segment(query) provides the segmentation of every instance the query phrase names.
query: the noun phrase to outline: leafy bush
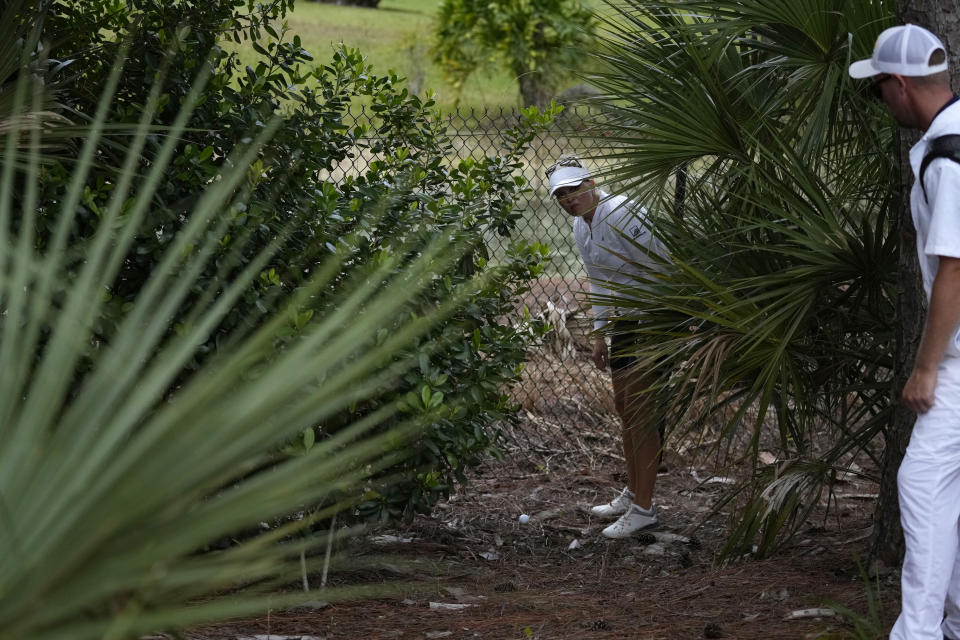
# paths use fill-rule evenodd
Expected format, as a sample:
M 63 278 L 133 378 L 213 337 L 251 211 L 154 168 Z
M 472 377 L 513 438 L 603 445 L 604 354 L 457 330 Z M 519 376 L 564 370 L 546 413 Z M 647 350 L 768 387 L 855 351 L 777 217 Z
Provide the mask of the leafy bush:
M 459 89 L 470 75 L 492 62 L 502 65 L 518 80 L 521 100 L 527 105 L 545 106 L 551 100 L 558 81 L 580 68 L 584 59 L 578 48 L 589 50 L 593 44 L 596 20 L 589 6 L 578 0 L 443 0 L 439 7 L 435 29 L 434 58 L 442 67 L 454 86 Z
M 224 335 L 230 346 L 204 356 L 197 354 L 221 328 L 222 319 L 255 283 L 281 245 L 260 246 L 252 235 L 232 242 L 233 252 L 221 252 L 222 223 L 250 200 L 240 187 L 278 122 L 272 119 L 250 144 L 236 149 L 215 180 L 196 190 L 184 224 L 158 257 L 157 265 L 116 326 L 102 327 L 99 319 L 110 302 L 102 293 L 114 284 L 163 178 L 170 170 L 185 118 L 170 130 L 148 168 L 125 162 L 114 175 L 96 232 L 63 251 L 65 232 L 85 212 L 81 202 L 104 130 L 103 111 L 92 124 L 71 168 L 72 180 L 58 201 L 44 202 L 43 216 L 59 230 L 50 242 L 37 243 L 33 224 L 38 214 L 35 198 L 45 134 L 29 112 L 28 71 L 15 84 L 9 117 L 0 122 L 6 154 L 0 182 L 0 355 L 0 506 L 0 639 L 127 640 L 303 602 L 304 595 L 286 590 L 309 549 L 326 541 L 296 534 L 312 522 L 331 517 L 353 502 L 363 486 L 408 456 L 407 445 L 423 426 L 419 417 L 397 419 L 398 405 L 384 404 L 368 416 L 346 409 L 352 404 L 374 401 L 418 363 L 410 345 L 438 326 L 488 285 L 489 275 L 465 280 L 441 301 L 425 293 L 470 247 L 439 233 L 414 256 L 399 252 L 381 256 L 375 268 L 349 266 L 346 252 L 330 253 L 290 299 L 263 315 L 262 327 Z M 263 455 L 345 412 L 357 418 L 300 456 L 280 459 Z M 302 302 L 336 294 L 338 304 L 290 335 L 291 318 L 300 318 Z M 324 506 L 311 516 L 265 532 L 256 523 L 302 509 L 303 504 Z M 135 160 L 152 130 L 146 125 L 130 128 L 129 158 Z M 187 302 L 211 262 L 232 276 L 208 281 L 207 289 Z M 241 542 L 218 552 L 197 553 L 213 541 L 253 529 Z M 325 587 L 325 601 L 371 593 L 370 587 Z M 358 220 L 378 217 L 375 206 L 355 212 Z M 190 320 L 171 333 L 171 322 L 184 315 Z M 147 122 L 158 101 L 145 104 Z M 252 473 L 268 462 L 270 473 Z M 350 568 L 371 561 L 351 559 Z M 10 206 L 18 195 L 23 207 Z
M 509 235 L 519 215 L 512 206 L 524 184 L 514 173 L 534 130 L 549 118 L 532 110 L 509 136 L 501 157 L 451 163 L 442 124 L 431 117 L 430 103 L 408 93 L 397 76 L 375 77 L 356 51 L 337 51 L 327 64 L 315 65 L 296 37 L 288 38 L 273 26 L 293 2 L 264 5 L 227 0 L 134 1 L 128 2 L 58 0 L 45 19 L 43 36 L 56 44 L 53 55 L 72 62 L 72 83 L 59 96 L 73 118 L 86 118 L 105 106 L 110 122 L 136 123 L 153 100 L 158 107 L 153 126 L 172 126 L 185 106 L 192 106 L 169 170 L 163 174 L 135 239 L 106 295 L 110 301 L 98 327 L 104 341 L 123 320 L 169 246 L 188 224 L 200 190 L 216 182 L 232 156 L 279 116 L 283 119 L 246 168 L 246 181 L 236 189 L 237 201 L 216 226 L 218 259 L 204 265 L 176 316 L 175 331 L 187 331 L 196 321 L 191 312 L 269 247 L 273 256 L 203 344 L 171 389 L 211 358 L 231 351 L 238 335 L 255 331 L 277 310 L 296 300 L 285 336 L 279 334 L 271 347 L 279 354 L 315 322 L 343 312 L 339 286 L 361 283 L 397 254 L 412 262 L 438 237 L 472 247 L 455 268 L 439 276 L 407 302 L 406 314 L 442 306 L 453 290 L 466 281 L 480 282 L 468 305 L 413 344 L 419 366 L 371 397 L 328 417 L 274 457 L 299 452 L 340 432 L 345 426 L 401 401 L 404 414 L 380 424 L 387 431 L 412 415 L 431 420 L 431 427 L 419 439 L 416 456 L 382 471 L 383 483 L 372 483 L 358 514 L 370 519 L 406 515 L 429 509 L 495 440 L 494 423 L 510 415 L 503 388 L 518 378 L 530 330 L 503 322 L 527 280 L 538 273 L 546 248 L 517 244 L 501 264 L 491 265 L 483 238 L 492 233 Z M 116 171 L 129 140 L 119 134 L 97 147 L 97 163 L 85 186 L 82 212 L 71 232 L 71 242 L 80 245 L 96 231 L 117 185 Z M 69 163 L 60 160 L 44 170 L 41 201 L 57 202 L 71 177 Z M 301 288 L 332 255 L 344 266 L 327 287 L 302 298 Z M 223 38 L 252 40 L 260 62 L 241 69 L 236 57 L 219 46 Z M 343 116 L 357 96 L 370 97 L 372 115 L 368 125 L 348 128 Z M 328 176 L 362 153 L 375 158 L 367 171 L 335 181 Z M 138 170 L 145 173 L 156 159 L 165 136 L 158 130 L 139 155 Z M 119 55 L 126 56 L 113 101 L 104 106 L 101 96 Z M 56 220 L 41 216 L 38 227 L 40 243 L 52 242 Z M 374 338 L 380 342 L 392 335 L 389 326 Z M 124 42 L 136 43 L 124 53 Z

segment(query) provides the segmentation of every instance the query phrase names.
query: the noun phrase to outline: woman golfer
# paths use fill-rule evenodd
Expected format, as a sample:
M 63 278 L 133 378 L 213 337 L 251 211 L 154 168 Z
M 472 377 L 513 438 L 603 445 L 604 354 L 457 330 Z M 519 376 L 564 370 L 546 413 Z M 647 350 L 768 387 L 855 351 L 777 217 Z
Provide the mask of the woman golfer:
M 595 331 L 611 335 L 610 348 L 602 334 L 594 338 L 593 361 L 601 369 L 611 368 L 616 411 L 622 423 L 623 444 L 627 470 L 627 486 L 609 503 L 592 507 L 591 512 L 598 517 L 619 518 L 601 532 L 608 538 L 625 538 L 638 531 L 656 527 L 658 520 L 653 498 L 661 447 L 660 435 L 651 423 L 656 412 L 654 395 L 650 390 L 653 376 L 635 366 L 635 358 L 627 355 L 633 343 L 631 327 L 636 322 L 617 317 L 616 308 L 596 303 L 606 297 L 617 297 L 617 285 L 635 284 L 634 276 L 646 269 L 654 269 L 654 263 L 641 248 L 663 255 L 663 248 L 649 230 L 646 209 L 633 203 L 623 196 L 611 196 L 596 187 L 589 171 L 575 157 L 560 158 L 547 172 L 550 194 L 573 219 L 573 232 L 577 247 L 591 281 L 590 290 L 595 302 L 593 308 Z

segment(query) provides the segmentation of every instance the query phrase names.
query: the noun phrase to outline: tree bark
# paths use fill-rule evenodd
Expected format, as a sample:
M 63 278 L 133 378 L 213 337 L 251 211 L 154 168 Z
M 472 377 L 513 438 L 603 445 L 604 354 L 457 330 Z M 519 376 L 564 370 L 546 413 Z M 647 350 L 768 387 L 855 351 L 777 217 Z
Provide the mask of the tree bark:
M 913 179 L 909 161 L 909 148 L 919 139 L 920 131 L 901 131 L 899 150 L 901 185 L 900 248 L 898 282 L 899 294 L 896 330 L 897 336 L 893 391 L 893 416 L 886 432 L 879 500 L 876 508 L 872 555 L 888 566 L 899 565 L 904 549 L 903 533 L 900 526 L 896 476 L 909 440 L 915 416 L 901 407 L 898 396 L 911 372 L 923 326 L 926 306 L 916 254 L 916 235 L 909 208 L 909 194 Z M 898 24 L 911 23 L 923 26 L 939 36 L 947 48 L 952 87 L 957 88 L 960 77 L 960 0 L 900 0 L 898 10 Z
M 884 433 L 885 437 L 879 494 L 874 518 L 875 522 L 871 555 L 888 567 L 899 566 L 904 550 L 904 541 L 901 527 L 897 486 L 897 473 L 906 449 L 916 416 L 899 403 L 899 394 L 911 372 L 923 326 L 925 303 L 916 252 L 916 235 L 909 207 L 909 195 L 913 177 L 908 158 L 909 149 L 919 136 L 914 132 L 904 132 L 900 136 L 899 150 L 900 166 L 900 210 L 897 319 L 895 324 L 896 340 L 891 404 L 893 409 L 890 423 Z
M 548 105 L 552 96 L 552 87 L 548 86 L 543 82 L 542 75 L 538 72 L 521 65 L 514 65 L 514 71 L 517 76 L 523 106 L 531 106 L 544 107 Z

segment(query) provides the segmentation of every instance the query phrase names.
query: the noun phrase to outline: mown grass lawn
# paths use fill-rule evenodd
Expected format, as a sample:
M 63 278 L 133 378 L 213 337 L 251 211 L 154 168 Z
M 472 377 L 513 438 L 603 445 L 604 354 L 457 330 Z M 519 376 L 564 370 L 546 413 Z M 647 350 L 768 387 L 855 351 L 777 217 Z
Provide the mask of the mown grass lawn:
M 383 75 L 392 70 L 407 79 L 409 88 L 421 96 L 431 89 L 438 106 L 446 112 L 459 102 L 462 107 L 499 109 L 517 107 L 520 101 L 516 79 L 506 72 L 495 67 L 485 72 L 475 73 L 467 82 L 459 96 L 430 58 L 434 16 L 441 0 L 383 0 L 377 9 L 340 6 L 304 0 L 297 0 L 294 11 L 287 19 L 291 34 L 299 35 L 305 48 L 313 54 L 317 62 L 323 62 L 340 43 L 360 50 L 372 65 L 376 74 Z M 242 55 L 249 45 L 238 45 Z M 575 84 L 577 80 L 570 80 L 568 84 Z
M 360 49 L 374 67 L 374 72 L 383 74 L 390 69 L 407 78 L 411 89 L 421 95 L 431 88 L 439 107 L 447 109 L 457 102 L 457 93 L 445 80 L 441 71 L 430 59 L 434 15 L 440 0 L 384 0 L 376 10 L 333 5 L 299 0 L 289 21 L 292 31 L 300 35 L 307 49 L 320 58 L 326 55 L 339 43 Z M 469 80 L 460 97 L 460 104 L 475 107 L 515 107 L 519 102 L 517 82 L 504 72 L 494 72 L 479 74 Z

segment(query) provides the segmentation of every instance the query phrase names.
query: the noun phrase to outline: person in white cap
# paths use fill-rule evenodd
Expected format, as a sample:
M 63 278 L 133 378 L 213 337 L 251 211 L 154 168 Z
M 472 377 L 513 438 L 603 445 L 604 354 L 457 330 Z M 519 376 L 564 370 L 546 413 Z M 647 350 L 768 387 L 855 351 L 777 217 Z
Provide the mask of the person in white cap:
M 621 354 L 632 342 L 627 319 L 618 320 L 609 305 L 599 304 L 604 298 L 617 298 L 617 285 L 637 285 L 633 275 L 654 267 L 653 260 L 639 247 L 663 255 L 663 249 L 649 228 L 646 209 L 636 205 L 623 196 L 611 196 L 596 187 L 589 171 L 573 156 L 564 156 L 547 170 L 550 194 L 573 219 L 573 232 L 577 247 L 591 280 L 595 333 L 593 361 L 601 369 L 611 368 L 616 410 L 622 424 L 623 444 L 627 469 L 627 486 L 609 503 L 592 507 L 591 512 L 598 517 L 607 518 L 617 517 L 617 521 L 601 531 L 608 538 L 624 538 L 642 530 L 656 527 L 659 523 L 653 497 L 659 463 L 661 440 L 655 417 L 659 412 L 650 389 L 650 376 L 635 366 L 635 358 Z M 614 321 L 610 348 L 601 332 L 609 321 Z
M 960 640 L 960 421 L 960 351 L 957 332 L 960 315 L 960 138 L 950 137 L 960 135 L 960 102 L 950 89 L 945 47 L 933 33 L 911 24 L 886 29 L 878 38 L 871 58 L 853 63 L 848 70 L 853 78 L 873 78 L 872 86 L 900 126 L 923 130 L 923 137 L 912 147 L 909 158 L 915 178 L 910 201 L 923 284 L 929 305 L 919 349 L 911 374 L 901 394 L 903 404 L 918 415 L 898 476 L 898 489 L 906 549 L 902 571 L 902 609 L 889 638 L 897 640 Z

